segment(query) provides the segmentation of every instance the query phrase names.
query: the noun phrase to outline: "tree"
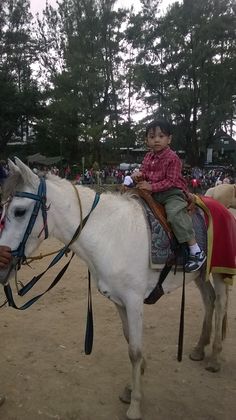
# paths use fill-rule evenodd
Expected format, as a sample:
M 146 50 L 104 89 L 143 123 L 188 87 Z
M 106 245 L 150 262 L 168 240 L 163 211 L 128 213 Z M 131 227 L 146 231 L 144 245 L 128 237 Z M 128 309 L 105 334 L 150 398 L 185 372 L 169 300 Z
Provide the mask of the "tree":
M 1 2 L 0 11 L 1 14 L 0 27 L 1 38 L 0 43 L 0 67 L 1 99 L 0 118 L 2 122 L 0 133 L 1 150 L 4 150 L 9 140 L 16 139 L 29 139 L 30 129 L 39 110 L 39 92 L 37 87 L 37 83 L 33 80 L 31 66 L 36 60 L 35 44 L 31 36 L 31 23 L 32 17 L 29 11 L 29 0 L 5 0 Z
M 164 16 L 160 16 L 154 8 L 146 8 L 146 3 L 152 4 L 144 0 L 142 14 L 134 18 L 130 30 L 129 36 L 133 40 L 133 44 L 139 51 L 136 61 L 136 90 L 144 89 L 143 99 L 150 107 L 150 116 L 162 115 L 172 119 L 176 125 L 176 132 L 177 144 L 186 150 L 189 161 L 193 164 L 198 163 L 201 149 L 205 148 L 211 141 L 216 130 L 223 125 L 228 125 L 232 119 L 233 107 L 233 95 L 235 88 L 235 46 L 233 2 L 229 0 L 200 0 L 196 2 L 185 0 L 181 5 L 177 2 L 170 7 Z M 135 40 L 132 36 L 132 31 L 135 31 Z
M 111 131 L 114 138 L 118 129 L 119 119 L 118 100 L 117 91 L 119 87 L 119 73 L 117 68 L 119 61 L 120 28 L 123 17 L 122 13 L 113 11 L 114 0 L 92 0 L 84 2 L 83 0 L 72 0 L 68 1 L 62 0 L 57 11 L 48 6 L 44 13 L 43 22 L 39 23 L 39 33 L 38 38 L 42 40 L 41 63 L 48 63 L 47 53 L 50 48 L 56 48 L 54 56 L 60 58 L 58 67 L 53 58 L 49 59 L 49 67 L 50 73 L 48 94 L 49 130 L 59 142 L 66 144 L 74 156 L 78 142 L 85 141 L 91 145 L 92 159 L 101 162 L 100 145 Z

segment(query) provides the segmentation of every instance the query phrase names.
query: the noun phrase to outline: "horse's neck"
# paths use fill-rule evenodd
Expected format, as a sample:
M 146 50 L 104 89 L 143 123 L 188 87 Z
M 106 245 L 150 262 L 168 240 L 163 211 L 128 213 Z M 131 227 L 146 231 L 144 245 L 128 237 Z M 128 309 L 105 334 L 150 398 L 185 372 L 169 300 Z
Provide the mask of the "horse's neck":
M 58 184 L 52 182 L 48 182 L 47 189 L 49 211 L 48 212 L 48 222 L 51 235 L 53 236 L 65 244 L 69 243 L 81 221 L 81 212 L 79 200 L 81 201 L 82 215 L 82 219 L 86 216 L 90 210 L 94 199 L 94 193 L 91 189 L 87 191 L 83 188 L 79 189 L 79 199 L 74 188 L 70 183 L 65 181 L 64 183 Z
M 128 249 L 129 245 L 133 247 L 137 246 L 137 240 L 146 240 L 142 237 L 147 236 L 145 221 L 141 207 L 133 200 L 131 201 L 118 195 L 103 193 L 96 207 L 92 212 L 87 222 L 80 235 L 71 248 L 84 259 L 94 259 L 95 253 L 97 258 L 101 258 L 104 253 L 104 249 L 116 252 L 120 247 Z M 48 195 L 49 201 L 52 200 L 51 221 L 53 228 L 51 234 L 64 243 L 68 244 L 80 223 L 80 208 L 77 195 L 72 186 L 68 183 L 64 183 L 59 187 L 52 185 Z M 85 218 L 90 211 L 92 207 L 95 196 L 95 192 L 87 187 L 79 186 L 78 190 L 82 208 L 83 218 Z
M 65 182 L 58 185 L 53 183 L 48 183 L 48 204 L 50 205 L 50 209 L 48 213 L 49 217 L 49 229 L 52 225 L 51 234 L 61 241 L 66 244 L 70 241 L 81 221 L 81 214 L 83 219 L 88 215 L 92 208 L 95 196 L 95 192 L 87 187 L 77 186 L 78 196 L 73 186 L 69 182 Z M 113 201 L 115 199 L 112 195 L 102 194 L 96 208 L 92 212 L 84 229 L 81 234 L 84 240 L 90 241 L 89 236 L 92 236 L 92 241 L 94 241 L 95 236 L 99 236 L 102 240 L 102 231 L 105 231 L 105 227 L 111 222 L 110 220 L 111 216 L 117 208 Z M 124 211 L 120 205 L 120 218 L 117 213 L 117 220 L 122 219 Z M 92 224 L 91 231 L 89 234 L 88 226 Z M 94 219 L 96 213 L 96 222 Z M 84 234 L 85 230 L 88 234 Z

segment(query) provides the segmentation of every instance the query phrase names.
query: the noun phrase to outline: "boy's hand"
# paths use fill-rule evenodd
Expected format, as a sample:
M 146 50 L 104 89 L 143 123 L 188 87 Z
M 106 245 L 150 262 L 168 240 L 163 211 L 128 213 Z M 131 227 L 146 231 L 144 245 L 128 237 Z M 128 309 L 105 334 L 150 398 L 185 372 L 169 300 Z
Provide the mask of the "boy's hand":
M 149 191 L 151 192 L 152 190 L 152 186 L 149 182 L 145 181 L 141 181 L 137 183 L 137 188 Z
M 132 179 L 137 183 L 142 180 L 143 176 L 141 171 L 135 171 L 137 172 L 133 172 L 131 176 Z

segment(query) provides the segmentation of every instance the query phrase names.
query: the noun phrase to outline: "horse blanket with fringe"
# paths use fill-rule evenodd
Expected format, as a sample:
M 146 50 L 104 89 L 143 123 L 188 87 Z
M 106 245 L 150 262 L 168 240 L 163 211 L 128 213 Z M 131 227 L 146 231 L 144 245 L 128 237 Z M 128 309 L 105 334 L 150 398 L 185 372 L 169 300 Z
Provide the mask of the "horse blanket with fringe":
M 196 196 L 196 204 L 203 209 L 208 228 L 207 232 L 208 240 L 207 253 L 208 257 L 207 262 L 207 273 L 221 273 L 231 277 L 236 275 L 236 218 L 222 204 L 210 197 L 206 196 Z

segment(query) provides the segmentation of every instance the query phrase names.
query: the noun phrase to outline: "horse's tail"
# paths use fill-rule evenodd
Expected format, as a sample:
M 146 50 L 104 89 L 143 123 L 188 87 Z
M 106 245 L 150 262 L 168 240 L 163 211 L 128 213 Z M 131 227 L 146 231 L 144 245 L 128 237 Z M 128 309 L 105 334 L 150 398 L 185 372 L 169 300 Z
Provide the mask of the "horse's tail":
M 227 315 L 228 305 L 229 289 L 229 287 L 230 286 L 226 285 L 226 301 L 225 312 L 222 322 L 222 342 L 226 337 L 226 335 L 228 323 L 228 319 Z

